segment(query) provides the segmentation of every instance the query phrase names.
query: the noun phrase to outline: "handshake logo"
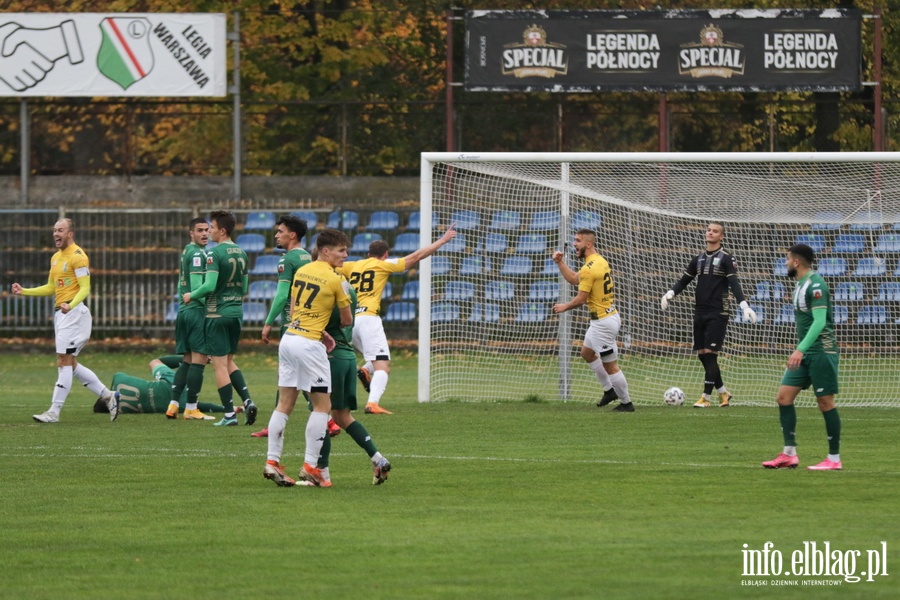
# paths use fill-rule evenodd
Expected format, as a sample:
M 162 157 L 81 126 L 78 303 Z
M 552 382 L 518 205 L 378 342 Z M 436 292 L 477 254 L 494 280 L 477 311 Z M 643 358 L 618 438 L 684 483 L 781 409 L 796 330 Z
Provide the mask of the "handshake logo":
M 0 80 L 17 92 L 22 92 L 40 83 L 53 68 L 56 62 L 63 58 L 68 58 L 71 65 L 83 62 L 84 57 L 74 21 L 66 20 L 58 26 L 44 29 L 31 29 L 12 22 L 6 23 L 0 26 Z

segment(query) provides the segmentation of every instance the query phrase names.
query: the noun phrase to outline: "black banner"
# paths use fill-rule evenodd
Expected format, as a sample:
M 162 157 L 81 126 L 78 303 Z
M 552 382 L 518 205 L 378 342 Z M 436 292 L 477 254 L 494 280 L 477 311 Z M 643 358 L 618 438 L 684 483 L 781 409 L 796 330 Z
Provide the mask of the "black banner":
M 582 11 L 467 11 L 465 89 L 472 91 L 548 91 L 571 92 L 612 91 L 857 91 L 860 87 L 861 59 L 861 14 L 853 9 L 819 10 Z

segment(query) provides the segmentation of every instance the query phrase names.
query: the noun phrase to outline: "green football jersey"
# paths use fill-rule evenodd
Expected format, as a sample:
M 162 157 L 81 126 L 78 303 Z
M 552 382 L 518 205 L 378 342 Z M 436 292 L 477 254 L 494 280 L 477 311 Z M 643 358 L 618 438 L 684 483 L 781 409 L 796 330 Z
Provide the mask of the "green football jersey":
M 218 243 L 212 250 L 207 252 L 206 273 L 218 273 L 218 278 L 215 289 L 208 295 L 206 301 L 207 317 L 216 315 L 241 319 L 243 315 L 243 308 L 244 280 L 250 267 L 247 255 L 240 247 L 233 242 Z
M 280 259 L 278 265 L 278 282 L 287 281 L 289 286 L 292 286 L 295 273 L 301 267 L 311 262 L 311 254 L 302 248 L 298 247 L 286 252 Z M 281 319 L 282 327 L 286 327 L 290 323 L 293 307 L 289 297 L 282 310 Z
M 201 301 L 196 301 L 192 300 L 187 306 L 180 300 L 183 295 L 191 291 L 191 275 L 197 274 L 201 275 L 205 274 L 207 258 L 205 248 L 194 243 L 190 243 L 185 246 L 181 256 L 179 271 L 178 293 L 180 305 L 179 311 L 191 309 L 203 309 L 205 304 Z
M 335 305 L 330 319 L 324 330 L 333 337 L 336 343 L 335 347 L 330 354 L 334 356 L 349 356 L 355 359 L 355 354 L 352 342 L 353 322 L 351 325 L 341 328 L 340 309 Z M 351 286 L 349 291 L 351 315 L 355 315 L 357 304 L 357 293 Z
M 806 352 L 809 353 L 833 353 L 839 350 L 836 342 L 830 289 L 824 279 L 814 271 L 810 271 L 803 278 L 796 282 L 793 294 L 793 303 L 798 341 L 802 341 L 809 331 L 814 321 L 813 310 L 826 310 L 826 324 L 819 336 Z

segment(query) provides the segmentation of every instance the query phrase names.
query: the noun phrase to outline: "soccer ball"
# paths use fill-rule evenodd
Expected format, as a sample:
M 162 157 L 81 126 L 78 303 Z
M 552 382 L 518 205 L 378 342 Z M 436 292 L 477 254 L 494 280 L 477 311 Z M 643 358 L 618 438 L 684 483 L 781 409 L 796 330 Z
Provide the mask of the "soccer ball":
M 679 387 L 672 387 L 664 392 L 664 401 L 667 405 L 674 406 L 678 406 L 684 403 L 685 397 L 685 393 Z

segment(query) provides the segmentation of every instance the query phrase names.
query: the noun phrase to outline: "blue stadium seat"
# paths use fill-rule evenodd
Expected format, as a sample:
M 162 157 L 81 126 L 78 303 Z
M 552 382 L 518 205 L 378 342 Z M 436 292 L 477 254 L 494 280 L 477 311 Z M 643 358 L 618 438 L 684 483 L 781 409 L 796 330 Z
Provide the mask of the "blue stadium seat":
M 787 268 L 784 258 L 779 258 L 775 260 L 773 271 L 772 274 L 777 277 L 787 277 Z
M 757 314 L 757 324 L 763 323 L 765 321 L 766 315 L 765 307 L 754 304 L 750 304 L 750 308 Z M 737 310 L 733 318 L 733 322 L 751 324 L 748 320 L 744 319 L 742 310 Z
M 856 231 L 874 231 L 881 230 L 884 222 L 884 219 L 881 211 L 861 211 L 854 216 L 855 222 L 850 225 L 849 229 Z
M 431 269 L 432 275 L 445 275 L 449 273 L 451 269 L 450 259 L 445 256 L 430 256 L 431 264 Z
M 243 304 L 243 323 L 263 323 L 268 313 L 267 305 L 263 302 L 255 301 L 245 301 Z
M 471 255 L 464 258 L 460 267 L 459 274 L 462 276 L 477 276 L 483 273 L 490 273 L 492 270 L 492 260 L 488 257 L 483 257 L 479 255 Z
M 515 252 L 521 254 L 544 254 L 547 250 L 547 239 L 545 234 L 527 234 L 520 236 Z
M 520 305 L 516 316 L 515 321 L 519 323 L 530 322 L 541 322 L 547 320 L 550 315 L 550 309 L 548 305 L 544 303 L 534 302 L 527 302 Z
M 900 282 L 885 282 L 880 285 L 876 300 L 880 302 L 896 302 L 900 301 Z
M 816 270 L 820 275 L 828 277 L 840 277 L 845 275 L 847 270 L 847 262 L 845 258 L 837 257 L 827 257 L 818 261 Z
M 833 297 L 835 301 L 845 302 L 862 301 L 864 297 L 864 285 L 859 282 L 848 282 L 839 282 L 835 287 L 833 293 Z
M 597 231 L 600 229 L 602 222 L 601 216 L 597 213 L 592 211 L 582 210 L 574 213 L 572 217 L 572 230 L 576 230 L 584 228 L 590 229 Z
M 372 231 L 391 231 L 396 230 L 399 226 L 399 216 L 397 212 L 393 211 L 376 211 L 371 214 L 369 223 L 365 229 Z
M 553 280 L 540 280 L 531 283 L 529 287 L 528 300 L 539 301 L 551 301 L 556 302 L 559 297 L 559 286 L 557 282 Z
M 885 275 L 887 270 L 884 259 L 877 257 L 865 257 L 860 260 L 853 275 L 857 277 L 875 277 Z
M 274 227 L 276 219 L 275 214 L 269 211 L 259 211 L 249 213 L 248 215 L 243 229 L 246 231 L 255 230 L 270 230 Z
M 383 239 L 380 234 L 372 232 L 365 232 L 363 233 L 359 233 L 354 236 L 349 252 L 359 255 L 367 255 L 369 251 L 369 245 L 375 241 L 379 241 Z
M 451 241 L 443 245 L 439 250 L 439 252 L 457 253 L 465 251 L 466 247 L 465 235 L 459 232 Z
M 541 270 L 539 275 L 550 276 L 559 276 L 559 269 L 555 262 L 551 258 L 547 258 L 544 262 Z
M 445 300 L 458 301 L 469 301 L 473 299 L 475 294 L 475 288 L 474 283 L 468 281 L 452 280 L 447 282 L 445 287 L 443 296 Z
M 250 275 L 277 275 L 278 273 L 277 267 L 280 257 L 276 255 L 262 255 L 257 257 L 254 265 L 249 272 Z
M 294 211 L 290 213 L 290 214 L 304 220 L 307 224 L 309 231 L 313 231 L 317 228 L 318 222 L 318 215 L 313 211 Z
M 413 302 L 404 302 L 392 302 L 388 307 L 384 319 L 385 322 L 394 323 L 407 323 L 415 321 L 416 317 L 416 311 L 417 305 Z
M 521 224 L 521 220 L 520 213 L 516 211 L 495 211 L 493 214 L 492 220 L 488 228 L 492 230 L 516 230 L 520 228 Z
M 795 243 L 800 244 L 805 244 L 811 247 L 817 254 L 825 250 L 825 239 L 823 235 L 819 234 L 804 234 L 797 236 Z
M 453 302 L 437 302 L 432 304 L 431 311 L 431 321 L 434 323 L 450 322 L 455 321 L 459 318 L 459 306 Z
M 500 321 L 500 308 L 498 304 L 492 303 L 478 303 L 473 306 L 472 311 L 468 319 L 471 322 L 479 322 L 496 323 Z
M 839 305 L 833 305 L 833 319 L 835 324 L 846 324 L 849 320 L 849 310 L 847 306 Z
M 319 234 L 317 233 L 310 238 L 308 246 L 306 248 L 307 250 L 311 250 L 316 247 L 316 242 Z
M 391 282 L 387 281 L 384 288 L 381 296 L 381 300 L 387 300 L 393 296 L 393 286 Z
M 775 324 L 786 325 L 790 325 L 795 323 L 795 318 L 793 305 L 788 304 L 781 305 L 775 318 Z
M 419 280 L 413 281 L 407 281 L 404 285 L 401 294 L 401 300 L 408 301 L 418 301 L 419 297 Z
M 278 284 L 275 280 L 257 280 L 250 283 L 248 291 L 248 300 L 271 300 L 275 296 Z
M 409 231 L 419 231 L 421 227 L 421 214 L 418 210 L 410 214 L 407 229 Z M 437 229 L 439 222 L 437 213 L 432 212 L 432 229 Z
M 856 253 L 863 252 L 865 247 L 865 237 L 861 234 L 839 234 L 836 238 L 834 247 L 832 248 L 832 252 L 837 253 Z
M 821 211 L 815 214 L 815 221 L 811 226 L 812 231 L 829 231 L 838 230 L 841 228 L 844 218 L 842 213 L 834 211 Z
M 542 211 L 534 214 L 529 229 L 534 232 L 547 231 L 558 231 L 561 217 L 559 211 Z
M 887 323 L 889 316 L 886 306 L 881 305 L 869 305 L 861 307 L 861 308 L 857 317 L 857 324 L 864 325 L 883 325 Z
M 359 219 L 357 211 L 344 210 L 346 211 L 334 211 L 328 215 L 327 222 L 327 227 L 347 231 L 356 229 L 359 225 Z
M 515 275 L 526 275 L 531 273 L 532 267 L 532 261 L 530 257 L 524 256 L 512 256 L 507 258 L 501 268 L 499 273 L 504 276 Z
M 247 253 L 256 253 L 264 251 L 266 247 L 266 239 L 263 234 L 245 233 L 237 236 L 235 243 L 243 249 Z
M 878 238 L 874 249 L 876 253 L 895 253 L 900 252 L 900 235 L 896 234 L 881 234 Z
M 495 280 L 486 284 L 485 291 L 485 299 L 491 301 L 506 301 L 513 300 L 515 296 L 516 287 L 514 283 L 510 281 L 500 280 Z
M 402 233 L 397 236 L 393 249 L 397 254 L 406 255 L 415 252 L 419 247 L 420 237 L 418 233 Z
M 178 312 L 180 307 L 180 301 L 174 301 L 168 305 L 165 315 L 165 323 L 173 323 L 176 321 Z
M 748 298 L 757 302 L 762 301 L 769 301 L 772 297 L 771 290 L 772 286 L 772 282 L 768 281 L 761 281 L 756 283 L 756 293 Z
M 456 229 L 460 231 L 468 229 L 475 229 L 479 226 L 480 220 L 479 214 L 477 212 L 470 210 L 458 210 L 451 217 L 450 223 L 456 223 Z
M 483 244 L 479 249 L 479 251 L 495 254 L 508 252 L 508 240 L 506 234 L 491 232 L 486 234 Z

